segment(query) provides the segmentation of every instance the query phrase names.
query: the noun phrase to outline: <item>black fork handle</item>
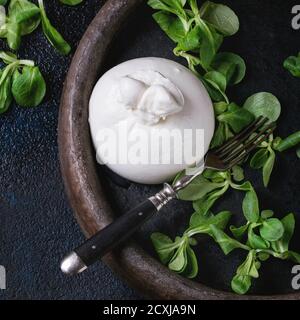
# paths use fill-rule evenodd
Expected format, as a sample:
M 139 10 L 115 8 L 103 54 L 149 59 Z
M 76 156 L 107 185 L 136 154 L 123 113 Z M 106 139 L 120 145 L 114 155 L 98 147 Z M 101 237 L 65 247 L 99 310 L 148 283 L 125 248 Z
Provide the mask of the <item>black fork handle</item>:
M 96 262 L 100 258 L 101 258 L 107 253 L 126 240 L 131 236 L 149 219 L 158 211 L 154 204 L 149 200 L 149 199 L 144 202 L 138 206 L 122 216 L 114 222 L 106 227 L 102 230 L 97 233 L 91 238 L 82 245 L 75 249 L 74 251 L 80 258 L 86 266 L 89 266 Z
M 125 241 L 131 236 L 148 220 L 166 204 L 176 196 L 172 188 L 166 184 L 164 190 L 163 190 L 155 196 L 148 199 L 127 213 L 123 215 L 115 221 L 97 233 L 80 246 L 75 249 L 67 256 L 63 260 L 61 264 L 61 270 L 66 274 L 70 275 L 79 273 L 85 270 L 89 266 L 97 261 L 106 254 Z

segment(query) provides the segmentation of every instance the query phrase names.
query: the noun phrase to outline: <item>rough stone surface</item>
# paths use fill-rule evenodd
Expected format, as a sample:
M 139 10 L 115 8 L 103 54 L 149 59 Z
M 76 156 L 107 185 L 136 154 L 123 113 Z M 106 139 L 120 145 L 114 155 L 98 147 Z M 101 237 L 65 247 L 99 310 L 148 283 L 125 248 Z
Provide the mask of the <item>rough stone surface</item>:
M 61 56 L 49 45 L 40 30 L 23 39 L 22 46 L 19 52 L 20 57 L 33 59 L 40 67 L 47 81 L 48 94 L 43 104 L 35 109 L 24 109 L 14 105 L 8 113 L 0 117 L 0 139 L 1 143 L 0 162 L 0 264 L 7 268 L 7 291 L 0 291 L 0 299 L 130 299 L 141 297 L 121 281 L 103 263 L 98 263 L 86 273 L 74 278 L 65 277 L 59 270 L 59 264 L 61 257 L 75 245 L 80 243 L 84 238 L 73 216 L 64 192 L 58 160 L 57 135 L 57 121 L 60 97 L 64 80 L 71 58 Z M 86 0 L 84 5 L 74 8 L 64 6 L 58 1 L 47 1 L 47 12 L 51 20 L 70 43 L 74 49 L 91 20 L 105 1 Z M 0 50 L 5 47 L 4 42 L 0 41 Z
M 116 278 L 103 264 L 99 263 L 88 272 L 76 278 L 65 278 L 58 270 L 59 259 L 74 245 L 82 241 L 83 237 L 73 217 L 65 196 L 60 174 L 57 153 L 57 118 L 59 101 L 63 82 L 71 57 L 62 57 L 54 51 L 39 31 L 23 39 L 20 56 L 34 59 L 40 67 L 48 82 L 48 95 L 43 105 L 35 109 L 22 109 L 14 105 L 8 114 L 0 117 L 0 139 L 1 143 L 0 164 L 0 263 L 6 267 L 8 289 L 0 292 L 0 299 L 24 299 L 28 298 L 47 299 L 133 299 L 142 297 Z M 294 31 L 291 27 L 291 8 L 297 1 L 222 0 L 237 12 L 241 22 L 241 29 L 238 35 L 226 40 L 222 49 L 238 53 L 245 58 L 248 67 L 246 79 L 243 83 L 229 90 L 230 99 L 240 104 L 253 93 L 260 91 L 270 91 L 279 97 L 283 107 L 282 115 L 277 133 L 283 137 L 299 129 L 300 83 L 281 67 L 286 56 L 297 53 L 300 49 L 299 43 L 300 31 Z M 279 157 L 269 189 L 265 190 L 262 185 L 260 173 L 248 170 L 245 174 L 253 180 L 261 200 L 263 209 L 275 209 L 280 217 L 289 212 L 295 212 L 298 227 L 292 245 L 292 249 L 300 251 L 299 238 L 300 233 L 299 162 L 293 152 L 288 152 L 284 157 Z M 144 7 L 137 12 L 123 29 L 111 52 L 107 66 L 132 58 L 146 56 L 159 56 L 173 59 L 172 44 L 152 21 L 149 8 Z M 225 257 L 215 244 L 205 238 L 200 241 L 199 252 L 200 275 L 197 280 L 215 288 L 228 290 L 231 276 L 243 257 L 242 252 Z M 77 8 L 70 8 L 60 5 L 58 1 L 48 1 L 47 8 L 49 17 L 75 49 L 85 29 L 104 1 L 86 0 L 84 5 Z M 145 248 L 153 253 L 148 238 L 150 232 L 160 230 L 174 236 L 185 229 L 191 209 L 188 204 L 173 203 L 156 219 L 147 225 L 139 236 Z M 291 292 L 291 263 L 272 260 L 263 265 L 261 278 L 255 282 L 253 293 L 276 293 Z M 116 212 L 124 211 L 154 192 L 156 188 L 133 185 L 123 188 L 110 182 Z M 230 193 L 216 206 L 215 210 L 232 209 L 236 214 L 233 223 L 242 223 L 241 208 L 242 193 Z M 0 41 L 0 50 L 5 44 Z

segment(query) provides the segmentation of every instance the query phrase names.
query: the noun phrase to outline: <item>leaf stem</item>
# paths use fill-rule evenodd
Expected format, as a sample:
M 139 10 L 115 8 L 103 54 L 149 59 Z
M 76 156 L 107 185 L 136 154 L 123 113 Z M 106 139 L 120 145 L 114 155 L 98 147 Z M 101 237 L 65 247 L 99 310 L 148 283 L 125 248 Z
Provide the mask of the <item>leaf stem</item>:
M 34 61 L 30 60 L 19 60 L 19 64 L 22 65 L 27 66 L 31 66 L 31 67 L 35 66 L 35 65 Z
M 19 63 L 19 61 L 15 61 L 17 62 L 12 63 L 5 67 L 5 68 L 0 79 L 0 86 L 2 85 L 5 80 L 8 75 L 9 77 L 10 72 L 12 72 L 12 74 L 17 67 L 18 67 Z

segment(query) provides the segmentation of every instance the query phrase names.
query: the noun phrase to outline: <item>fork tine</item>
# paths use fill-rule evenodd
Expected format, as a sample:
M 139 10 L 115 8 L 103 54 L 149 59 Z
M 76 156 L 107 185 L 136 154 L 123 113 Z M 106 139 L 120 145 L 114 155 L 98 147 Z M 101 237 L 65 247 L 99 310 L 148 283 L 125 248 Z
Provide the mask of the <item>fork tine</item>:
M 251 124 L 241 132 L 224 145 L 214 151 L 218 156 L 223 156 L 227 154 L 236 148 L 242 142 L 247 140 L 251 135 L 253 133 L 259 129 L 264 125 L 265 125 L 268 120 L 269 119 L 262 117 L 260 117 L 257 119 Z
M 256 139 L 259 138 L 256 142 L 248 143 L 247 144 L 239 156 L 234 159 L 234 161 L 230 162 L 229 161 L 228 167 L 231 168 L 236 165 L 238 164 L 248 155 L 255 149 L 272 134 L 276 128 L 276 124 L 274 122 L 273 124 L 268 127 L 271 127 L 267 130 L 271 130 L 266 134 L 262 134 L 264 135 L 259 134 L 256 138 Z
M 266 132 L 274 127 L 274 123 L 272 123 L 265 127 L 253 137 L 244 145 L 242 141 L 241 144 L 230 153 L 225 154 L 225 158 L 221 156 L 222 161 L 227 162 L 232 160 L 238 156 L 243 150 L 247 150 L 247 148 L 253 144 L 258 138 L 263 137 Z
M 259 117 L 247 127 L 240 132 L 240 133 L 236 135 L 221 146 L 216 148 L 214 151 L 216 154 L 223 151 L 226 148 L 242 136 L 246 133 L 247 133 L 249 129 L 251 129 L 255 126 L 261 121 L 263 117 L 261 116 Z

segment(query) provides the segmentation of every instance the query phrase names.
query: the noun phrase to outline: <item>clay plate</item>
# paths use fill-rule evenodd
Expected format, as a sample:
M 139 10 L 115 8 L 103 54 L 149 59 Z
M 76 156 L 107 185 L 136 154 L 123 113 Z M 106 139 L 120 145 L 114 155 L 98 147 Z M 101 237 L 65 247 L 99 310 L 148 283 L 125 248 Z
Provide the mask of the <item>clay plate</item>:
M 88 103 L 94 85 L 105 68 L 105 59 L 108 51 L 121 27 L 131 13 L 139 7 L 143 0 L 108 0 L 90 25 L 79 45 L 66 79 L 61 103 L 59 121 L 59 144 L 61 169 L 70 203 L 77 219 L 86 237 L 90 237 L 113 221 L 115 216 L 105 192 L 103 180 L 95 162 L 95 158 L 88 127 Z M 300 294 L 293 294 L 266 296 L 249 295 L 241 297 L 231 293 L 214 289 L 197 282 L 188 280 L 171 272 L 135 243 L 131 242 L 107 256 L 103 259 L 110 267 L 133 287 L 149 297 L 159 299 L 300 299 Z

